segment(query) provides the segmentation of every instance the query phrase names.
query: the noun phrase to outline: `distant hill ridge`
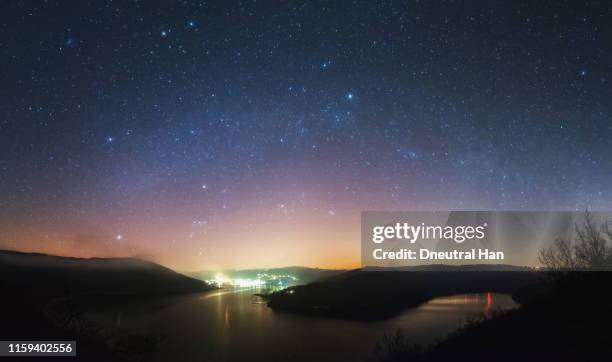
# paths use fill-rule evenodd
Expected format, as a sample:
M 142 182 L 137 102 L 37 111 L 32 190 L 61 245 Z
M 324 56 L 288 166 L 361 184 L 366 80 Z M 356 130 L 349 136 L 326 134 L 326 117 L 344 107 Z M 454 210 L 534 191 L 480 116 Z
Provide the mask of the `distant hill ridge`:
M 339 318 L 373 320 L 393 317 L 399 314 L 402 310 L 415 307 L 432 299 L 438 297 L 470 293 L 506 293 L 511 294 L 524 287 L 539 282 L 541 278 L 540 274 L 530 268 L 506 269 L 496 269 L 492 266 L 488 269 L 473 269 L 480 265 L 455 266 L 437 265 L 397 269 L 379 269 L 375 271 L 356 269 L 305 285 L 296 286 L 266 295 L 268 305 L 274 309 L 297 313 Z
M 61 295 L 66 294 L 167 294 L 205 291 L 213 288 L 201 281 L 178 273 L 170 269 L 155 263 L 135 258 L 80 258 L 59 256 L 37 253 L 27 253 L 14 251 L 0 250 L 0 285 L 21 289 L 27 289 L 30 293 L 53 294 Z

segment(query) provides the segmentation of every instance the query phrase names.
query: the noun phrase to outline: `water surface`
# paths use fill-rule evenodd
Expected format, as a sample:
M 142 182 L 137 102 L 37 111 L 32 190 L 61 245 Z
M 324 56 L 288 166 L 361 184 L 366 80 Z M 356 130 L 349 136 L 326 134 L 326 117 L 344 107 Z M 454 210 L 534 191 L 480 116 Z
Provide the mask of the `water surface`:
M 118 302 L 91 310 L 95 319 L 110 327 L 137 331 L 163 337 L 163 341 L 157 345 L 155 361 L 306 361 L 335 361 L 344 360 L 365 361 L 372 355 L 377 341 L 387 334 L 393 334 L 398 330 L 415 343 L 430 343 L 445 336 L 465 323 L 467 315 L 479 312 L 489 313 L 497 308 L 508 309 L 516 306 L 509 295 L 486 293 L 437 298 L 416 308 L 409 310 L 394 318 L 382 321 L 364 322 L 304 316 L 271 310 L 252 290 L 222 290 L 212 292 L 175 297 L 146 302 Z

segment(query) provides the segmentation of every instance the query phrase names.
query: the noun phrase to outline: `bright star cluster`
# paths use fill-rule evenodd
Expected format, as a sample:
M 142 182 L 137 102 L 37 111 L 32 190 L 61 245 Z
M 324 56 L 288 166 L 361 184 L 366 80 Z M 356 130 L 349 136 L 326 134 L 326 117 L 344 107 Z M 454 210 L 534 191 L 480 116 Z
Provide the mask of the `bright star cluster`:
M 2 9 L 0 137 L 0 248 L 80 256 L 135 255 L 181 269 L 299 265 L 348 268 L 359 263 L 359 222 L 361 210 L 539 210 L 612 209 L 612 88 L 610 84 L 612 69 L 612 6 L 608 3 L 579 3 L 459 1 L 286 1 L 184 1 L 177 3 L 154 1 L 7 2 Z

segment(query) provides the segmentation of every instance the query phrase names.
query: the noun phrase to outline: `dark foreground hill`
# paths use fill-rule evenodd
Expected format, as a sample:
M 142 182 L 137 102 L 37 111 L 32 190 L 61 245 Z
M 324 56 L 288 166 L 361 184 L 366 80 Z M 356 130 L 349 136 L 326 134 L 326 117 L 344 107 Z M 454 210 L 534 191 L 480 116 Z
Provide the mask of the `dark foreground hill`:
M 306 314 L 355 319 L 375 319 L 391 317 L 400 313 L 403 309 L 415 307 L 436 297 L 458 294 L 488 292 L 513 293 L 522 287 L 536 283 L 541 276 L 535 271 L 472 271 L 469 267 L 463 271 L 456 269 L 452 271 L 372 271 L 354 270 L 320 281 L 301 286 L 297 286 L 267 295 L 268 305 L 273 309 Z
M 113 296 L 120 298 L 144 298 L 153 299 L 163 295 L 204 291 L 213 289 L 201 281 L 187 277 L 155 263 L 129 258 L 100 258 L 84 259 L 5 251 L 0 251 L 0 319 L 0 340 L 34 340 L 77 341 L 78 360 L 95 361 L 146 361 L 157 345 L 157 341 L 149 335 L 142 335 L 126 330 L 106 330 L 88 320 L 79 310 L 79 303 L 82 298 L 109 298 Z M 73 360 L 54 357 L 35 359 L 39 361 Z
M 186 276 L 154 263 L 132 258 L 96 258 L 86 259 L 7 251 L 0 251 L 0 283 L 18 289 L 26 290 L 29 294 L 60 295 L 85 294 L 165 294 L 195 292 L 210 290 L 209 286 L 201 281 Z
M 389 338 L 379 344 L 377 362 L 394 362 L 495 361 L 513 362 L 518 361 L 611 361 L 609 342 L 612 338 L 612 316 L 609 311 L 609 299 L 612 294 L 612 275 L 607 272 L 573 272 L 572 274 L 544 283 L 537 297 L 531 298 L 518 308 L 489 319 L 485 318 L 468 325 L 432 346 L 417 346 L 400 336 Z

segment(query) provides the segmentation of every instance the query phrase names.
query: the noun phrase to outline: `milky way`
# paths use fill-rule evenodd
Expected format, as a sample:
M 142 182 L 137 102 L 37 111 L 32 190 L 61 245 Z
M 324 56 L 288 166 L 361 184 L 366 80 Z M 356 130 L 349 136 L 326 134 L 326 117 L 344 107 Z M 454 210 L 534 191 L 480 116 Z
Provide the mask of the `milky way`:
M 327 2 L 217 1 L 206 2 L 100 1 L 15 1 L 1 4 L 0 73 L 0 247 L 78 256 L 129 255 L 143 256 L 182 269 L 287 265 L 356 266 L 359 260 L 359 216 L 361 210 L 572 210 L 612 208 L 612 5 L 605 3 L 518 1 Z

